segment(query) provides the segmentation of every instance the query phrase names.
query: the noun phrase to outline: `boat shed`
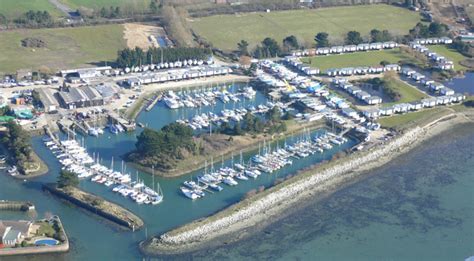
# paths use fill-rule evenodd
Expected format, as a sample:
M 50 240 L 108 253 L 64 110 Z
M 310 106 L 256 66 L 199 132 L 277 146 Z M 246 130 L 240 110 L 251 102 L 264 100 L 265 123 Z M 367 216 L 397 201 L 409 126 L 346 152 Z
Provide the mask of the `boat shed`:
M 59 107 L 59 103 L 52 92 L 49 88 L 39 88 L 35 90 L 34 91 L 38 93 L 40 99 L 46 113 L 56 113 Z

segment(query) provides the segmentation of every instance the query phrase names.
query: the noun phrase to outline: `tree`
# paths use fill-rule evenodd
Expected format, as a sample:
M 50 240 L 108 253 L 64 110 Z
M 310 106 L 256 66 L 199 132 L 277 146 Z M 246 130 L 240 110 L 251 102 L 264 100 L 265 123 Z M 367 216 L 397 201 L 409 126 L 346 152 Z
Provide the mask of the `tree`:
M 237 44 L 239 53 L 242 57 L 242 55 L 246 55 L 247 56 L 249 54 L 248 49 L 249 43 L 247 41 L 243 40 L 242 40 Z
M 0 25 L 3 25 L 7 27 L 8 23 L 8 19 L 4 15 L 0 13 Z
M 108 13 L 106 9 L 104 8 L 106 7 L 102 7 L 100 10 L 99 14 L 101 18 L 102 17 L 104 18 L 108 17 Z
M 281 52 L 280 46 L 278 44 L 276 40 L 268 37 L 262 41 L 262 48 L 264 48 L 267 52 L 267 56 L 265 57 L 274 57 L 278 56 Z
M 325 32 L 320 32 L 315 36 L 316 46 L 319 47 L 328 47 L 329 45 L 329 39 L 328 41 L 329 34 Z
M 292 36 L 289 36 L 284 39 L 283 40 L 283 45 L 287 51 L 292 51 L 290 50 L 298 49 L 299 48 L 299 44 L 297 39 L 294 35 L 290 35 Z
M 434 37 L 438 37 L 445 36 L 447 31 L 448 31 L 448 27 L 444 24 L 442 24 L 437 22 L 433 22 L 429 25 L 428 29 L 430 36 Z
M 78 185 L 79 184 L 79 180 L 77 176 L 73 173 L 65 170 L 61 170 L 60 174 L 57 181 L 57 186 L 60 188 L 74 187 Z
M 430 37 L 430 32 L 427 26 L 422 23 L 417 23 L 417 25 L 412 29 L 409 32 L 410 37 L 414 39 L 415 38 L 425 38 Z
M 346 44 L 352 45 L 356 45 L 362 43 L 363 41 L 363 40 L 359 32 L 355 31 L 349 31 L 347 34 L 346 40 Z
M 152 0 L 150 3 L 150 9 L 153 14 L 157 14 L 159 10 L 159 7 L 156 0 Z
M 382 36 L 382 32 L 376 29 L 372 29 L 374 30 L 371 30 L 370 35 L 371 38 L 371 42 L 381 42 L 382 40 L 381 41 Z

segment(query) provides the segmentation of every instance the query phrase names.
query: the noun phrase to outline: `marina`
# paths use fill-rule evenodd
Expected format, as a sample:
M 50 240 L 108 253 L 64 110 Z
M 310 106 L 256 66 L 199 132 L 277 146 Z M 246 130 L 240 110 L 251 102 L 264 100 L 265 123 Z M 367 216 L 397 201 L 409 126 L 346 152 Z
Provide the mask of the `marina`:
M 194 180 L 187 180 L 183 182 L 183 186 L 180 189 L 184 196 L 192 200 L 202 198 L 206 195 L 205 191 L 214 192 L 218 192 L 223 190 L 222 184 L 230 186 L 238 186 L 240 181 L 246 181 L 250 179 L 256 179 L 263 174 L 271 174 L 289 165 L 293 165 L 293 162 L 317 153 L 322 153 L 326 150 L 331 149 L 335 146 L 340 146 L 349 140 L 347 138 L 338 136 L 330 132 L 319 133 L 312 137 L 310 133 L 306 133 L 296 141 L 289 144 L 285 141 L 285 145 L 281 148 L 278 144 L 272 149 L 271 145 L 264 145 L 262 150 L 259 149 L 259 153 L 251 156 L 247 163 L 244 162 L 241 155 L 238 163 L 234 163 L 234 156 L 231 160 L 230 165 L 224 166 L 224 161 L 222 161 L 222 167 L 216 170 L 214 168 L 213 159 L 211 159 L 210 172 L 207 171 L 207 162 L 203 172 Z
M 70 139 L 58 141 L 54 138 L 45 138 L 44 143 L 61 163 L 62 169 L 76 174 L 79 179 L 88 179 L 93 182 L 109 187 L 113 186 L 112 191 L 124 197 L 128 197 L 139 204 L 148 204 L 157 205 L 163 201 L 163 195 L 159 186 L 155 189 L 155 183 L 152 182 L 153 189 L 147 186 L 137 178 L 134 182 L 130 174 L 125 174 L 124 166 L 122 161 L 122 171 L 115 171 L 113 167 L 113 158 L 110 168 L 100 164 L 100 159 L 98 154 L 96 158 L 89 155 L 84 147 L 79 144 L 76 140 Z

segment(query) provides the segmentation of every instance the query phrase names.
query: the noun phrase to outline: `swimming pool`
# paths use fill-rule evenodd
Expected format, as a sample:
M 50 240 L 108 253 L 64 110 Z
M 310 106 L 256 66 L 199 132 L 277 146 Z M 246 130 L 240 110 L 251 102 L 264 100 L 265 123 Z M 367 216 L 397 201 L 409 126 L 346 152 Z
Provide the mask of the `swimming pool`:
M 59 242 L 57 240 L 50 238 L 43 238 L 45 239 L 40 239 L 35 241 L 35 245 L 39 246 L 43 245 L 44 246 L 50 245 L 49 246 L 57 245 Z

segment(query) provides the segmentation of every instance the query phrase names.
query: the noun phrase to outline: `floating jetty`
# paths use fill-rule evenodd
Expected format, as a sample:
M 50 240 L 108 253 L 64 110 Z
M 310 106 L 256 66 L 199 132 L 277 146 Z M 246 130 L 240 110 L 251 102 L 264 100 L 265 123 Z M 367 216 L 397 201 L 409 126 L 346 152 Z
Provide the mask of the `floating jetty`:
M 147 110 L 147 112 L 152 110 L 154 106 L 158 103 L 159 99 L 160 101 L 162 97 L 162 94 L 158 94 L 160 95 L 156 95 L 147 106 L 145 109 L 146 112 Z
M 164 196 L 158 184 L 156 187 L 154 181 L 151 188 L 145 185 L 143 181 L 138 180 L 132 181 L 131 174 L 126 174 L 123 167 L 121 172 L 114 170 L 112 158 L 112 166 L 109 168 L 100 164 L 98 155 L 93 157 L 89 155 L 84 147 L 79 144 L 76 140 L 66 140 L 60 141 L 55 136 L 43 139 L 45 144 L 57 158 L 62 165 L 62 169 L 76 174 L 79 179 L 89 179 L 94 182 L 101 184 L 107 187 L 111 187 L 112 191 L 129 198 L 139 204 L 149 204 L 156 205 L 162 202 Z
M 215 193 L 223 190 L 222 184 L 229 186 L 235 186 L 250 179 L 256 179 L 264 173 L 270 174 L 284 167 L 292 164 L 294 160 L 305 158 L 316 153 L 322 153 L 326 150 L 331 149 L 335 146 L 339 146 L 348 141 L 345 137 L 334 134 L 330 132 L 312 137 L 308 132 L 298 141 L 291 145 L 286 145 L 282 148 L 278 147 L 274 150 L 264 144 L 262 153 L 259 147 L 259 153 L 253 156 L 246 165 L 243 161 L 241 153 L 239 163 L 234 164 L 233 159 L 231 166 L 222 167 L 215 171 L 212 160 L 211 161 L 210 171 L 208 174 L 206 162 L 203 175 L 198 176 L 196 180 L 184 181 L 180 191 L 186 197 L 193 200 L 205 197 L 206 193 L 203 191 Z

